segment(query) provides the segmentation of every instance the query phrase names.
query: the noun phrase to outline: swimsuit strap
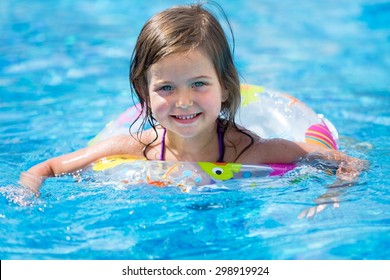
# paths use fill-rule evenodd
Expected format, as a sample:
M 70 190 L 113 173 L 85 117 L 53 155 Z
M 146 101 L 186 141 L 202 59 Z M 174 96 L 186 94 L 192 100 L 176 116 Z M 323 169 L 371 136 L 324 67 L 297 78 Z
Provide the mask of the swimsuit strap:
M 165 157 L 165 143 L 166 133 L 166 129 L 167 128 L 163 127 L 163 132 L 161 145 L 160 160 L 163 161 L 164 161 Z
M 225 147 L 224 146 L 224 141 L 223 137 L 224 135 L 222 128 L 220 119 L 219 121 L 218 119 L 217 124 L 218 139 L 219 147 L 219 158 L 217 162 L 222 163 L 223 161 Z
M 223 132 L 222 127 L 220 121 L 218 121 L 217 124 L 218 141 L 219 145 L 219 157 L 217 162 L 223 162 L 224 152 L 224 145 Z M 163 132 L 161 144 L 160 160 L 163 161 L 165 160 L 165 144 L 166 132 L 166 128 L 163 128 Z

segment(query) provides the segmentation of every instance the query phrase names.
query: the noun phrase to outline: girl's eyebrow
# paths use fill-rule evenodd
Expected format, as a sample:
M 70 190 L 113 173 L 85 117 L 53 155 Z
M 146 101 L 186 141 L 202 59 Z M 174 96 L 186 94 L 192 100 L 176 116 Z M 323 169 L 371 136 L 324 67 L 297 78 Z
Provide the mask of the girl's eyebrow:
M 212 79 L 212 77 L 210 76 L 204 75 L 200 75 L 198 76 L 193 77 L 189 79 L 188 80 L 188 81 L 192 81 L 202 79 Z M 156 85 L 165 84 L 169 84 L 173 83 L 172 81 L 168 80 L 159 80 L 155 82 Z
M 159 80 L 161 81 L 157 81 L 153 84 L 159 85 L 164 84 L 170 84 L 173 82 L 166 80 Z
M 190 79 L 191 80 L 206 79 L 212 79 L 212 77 L 211 76 L 203 75 L 199 75 L 201 76 L 197 76 Z

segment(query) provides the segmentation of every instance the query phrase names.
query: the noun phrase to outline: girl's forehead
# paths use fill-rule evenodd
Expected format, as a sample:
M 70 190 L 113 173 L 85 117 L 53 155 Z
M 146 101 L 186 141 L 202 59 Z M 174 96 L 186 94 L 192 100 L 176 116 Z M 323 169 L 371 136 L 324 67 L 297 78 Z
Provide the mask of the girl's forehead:
M 187 51 L 175 52 L 164 57 L 155 63 L 155 64 L 171 62 L 172 63 L 181 62 L 179 61 L 186 62 L 195 63 L 199 61 L 204 62 L 210 62 L 211 64 L 211 60 L 207 54 L 203 49 L 199 48 L 195 48 Z
M 206 75 L 215 74 L 214 67 L 210 58 L 202 51 L 196 49 L 188 52 L 184 52 L 174 53 L 169 55 L 161 59 L 149 67 L 147 71 L 148 81 L 153 77 L 173 76 L 182 75 L 188 73 L 188 75 Z

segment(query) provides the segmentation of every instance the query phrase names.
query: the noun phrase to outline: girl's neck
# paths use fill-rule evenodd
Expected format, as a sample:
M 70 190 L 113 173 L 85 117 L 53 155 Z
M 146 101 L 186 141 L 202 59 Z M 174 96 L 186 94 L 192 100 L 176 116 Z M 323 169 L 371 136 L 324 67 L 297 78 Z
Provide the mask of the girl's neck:
M 217 126 L 215 126 L 212 131 L 208 131 L 202 134 L 192 138 L 186 138 L 180 137 L 168 131 L 167 131 L 165 139 L 165 161 L 191 161 L 195 162 L 200 161 L 207 161 L 214 162 L 218 160 L 220 155 L 219 146 L 219 142 L 217 130 Z

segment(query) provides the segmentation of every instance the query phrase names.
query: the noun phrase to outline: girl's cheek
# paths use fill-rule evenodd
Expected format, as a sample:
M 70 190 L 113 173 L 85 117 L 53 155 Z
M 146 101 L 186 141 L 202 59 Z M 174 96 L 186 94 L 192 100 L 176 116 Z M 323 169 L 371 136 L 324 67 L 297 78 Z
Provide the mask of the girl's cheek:
M 166 113 L 169 109 L 169 104 L 166 100 L 162 99 L 160 100 L 151 100 L 151 107 L 152 111 L 155 116 L 158 115 Z

